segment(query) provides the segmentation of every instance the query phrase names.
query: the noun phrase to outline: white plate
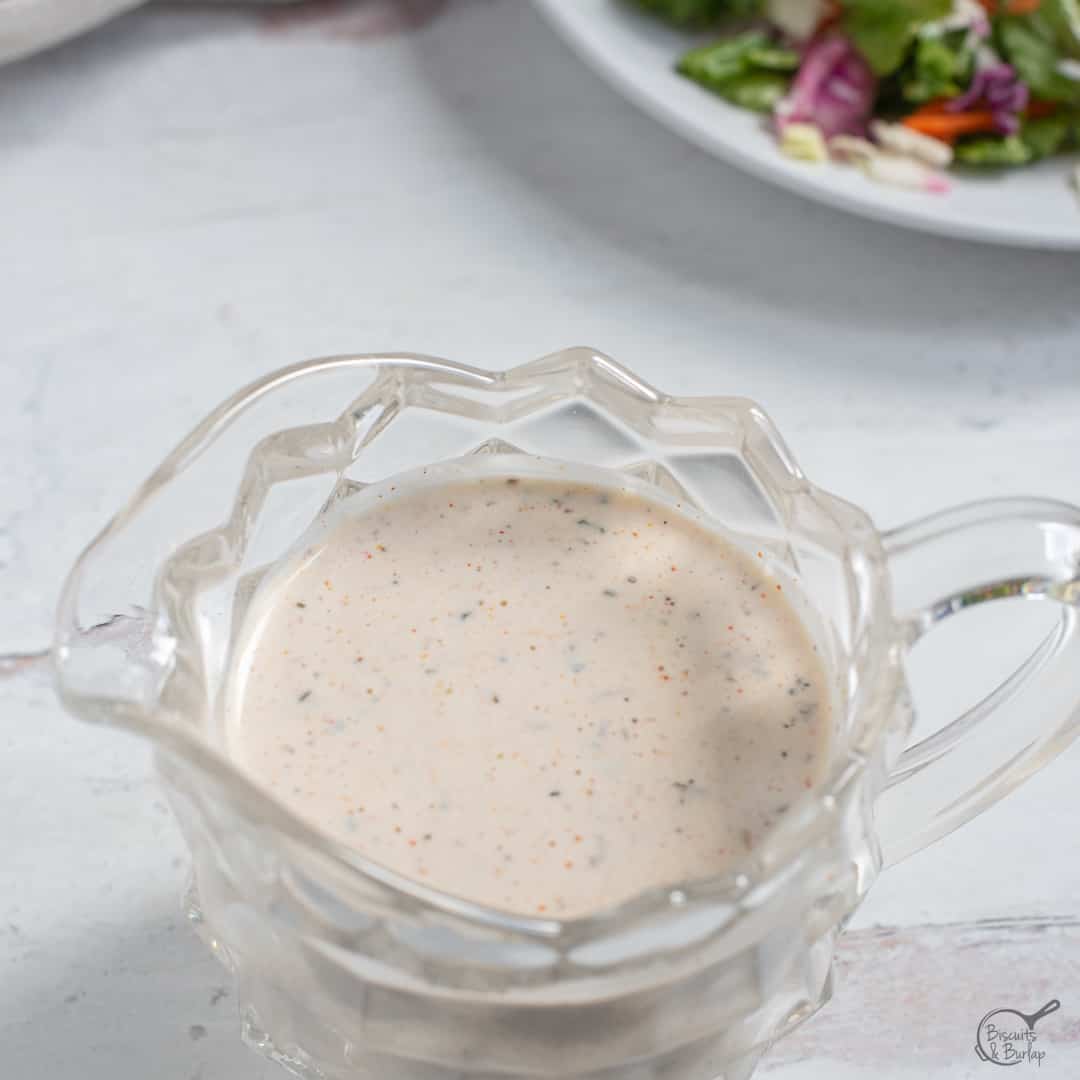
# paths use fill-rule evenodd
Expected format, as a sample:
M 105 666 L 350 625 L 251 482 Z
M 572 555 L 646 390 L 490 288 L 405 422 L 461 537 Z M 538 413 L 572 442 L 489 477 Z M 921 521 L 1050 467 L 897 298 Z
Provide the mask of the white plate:
M 953 190 L 946 196 L 909 192 L 872 183 L 856 169 L 837 164 L 813 165 L 791 161 L 780 153 L 759 116 L 731 106 L 672 71 L 674 62 L 688 46 L 688 38 L 650 17 L 633 12 L 618 0 L 535 0 L 541 10 L 591 66 L 599 71 L 630 99 L 666 125 L 707 150 L 768 181 L 841 209 L 932 233 L 1007 245 L 1080 250 L 1080 198 L 1068 183 L 1069 171 L 1077 162 L 1077 154 L 1046 161 L 1036 166 L 977 177 L 953 176 Z
M 121 12 L 138 6 L 144 0 L 0 0 L 0 62 L 16 59 L 80 33 Z

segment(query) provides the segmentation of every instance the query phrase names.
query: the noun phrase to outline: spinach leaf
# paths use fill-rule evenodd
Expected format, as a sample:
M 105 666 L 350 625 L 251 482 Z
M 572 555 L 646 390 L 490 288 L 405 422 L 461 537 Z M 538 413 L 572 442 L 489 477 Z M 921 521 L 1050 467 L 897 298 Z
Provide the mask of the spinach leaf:
M 747 32 L 688 52 L 677 64 L 678 71 L 735 104 L 756 111 L 770 111 L 791 87 L 789 73 L 795 71 L 800 63 L 798 54 L 771 44 L 767 35 L 760 31 Z
M 1051 29 L 1056 43 L 1061 52 L 1074 59 L 1080 59 L 1080 0 L 1043 0 L 1039 10 L 1040 17 Z
M 910 62 L 903 69 L 901 87 L 904 100 L 919 105 L 938 98 L 958 96 L 968 87 L 974 72 L 974 52 L 967 44 L 965 33 L 961 32 L 939 37 L 921 38 L 917 40 Z
M 997 21 L 996 34 L 1002 54 L 1014 67 L 1022 81 L 1028 85 L 1034 97 L 1048 101 L 1080 104 L 1080 82 L 1067 78 L 1056 69 L 1061 58 L 1056 43 L 1053 29 L 1044 18 L 1027 17 L 1004 17 Z
M 768 47 L 768 37 L 761 31 L 749 31 L 742 34 L 692 50 L 684 55 L 676 66 L 678 71 L 711 90 L 719 90 L 723 83 L 750 70 L 750 53 Z
M 729 80 L 719 91 L 723 97 L 739 107 L 759 112 L 771 112 L 782 98 L 787 94 L 789 87 L 789 80 L 777 73 L 768 71 L 755 71 Z
M 1023 124 L 1020 136 L 1028 148 L 1032 161 L 1053 155 L 1064 148 L 1071 135 L 1071 123 L 1067 116 L 1056 115 L 1027 121 Z
M 1012 167 L 1026 165 L 1052 155 L 1065 148 L 1071 139 L 1075 138 L 1073 127 L 1076 118 L 1062 114 L 1025 121 L 1019 134 L 1006 136 L 981 136 L 963 140 L 955 147 L 955 159 L 960 164 L 976 167 Z
M 1032 159 L 1031 151 L 1020 135 L 1006 136 L 978 136 L 959 142 L 955 148 L 955 160 L 959 164 L 975 167 L 1014 167 L 1028 164 Z
M 636 6 L 659 16 L 676 25 L 683 26 L 706 26 L 726 16 L 743 16 L 756 14 L 760 6 L 760 0 L 634 0 Z

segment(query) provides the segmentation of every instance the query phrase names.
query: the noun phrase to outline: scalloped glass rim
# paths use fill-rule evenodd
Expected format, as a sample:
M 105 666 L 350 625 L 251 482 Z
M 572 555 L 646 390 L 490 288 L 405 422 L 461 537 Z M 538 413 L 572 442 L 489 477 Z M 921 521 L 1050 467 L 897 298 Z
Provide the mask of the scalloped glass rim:
M 419 354 L 339 355 L 297 363 L 250 383 L 213 410 L 164 460 L 80 556 L 64 585 L 58 610 L 55 658 L 59 695 L 76 714 L 144 734 L 162 750 L 173 753 L 223 786 L 252 820 L 277 832 L 301 866 L 316 858 L 337 886 L 362 885 L 366 904 L 375 885 L 385 905 L 412 918 L 427 916 L 568 945 L 643 921 L 697 899 L 730 904 L 732 917 L 753 908 L 789 878 L 806 851 L 832 827 L 843 792 L 860 777 L 892 718 L 901 678 L 892 645 L 896 643 L 879 536 L 864 512 L 816 487 L 805 478 L 765 412 L 751 400 L 735 397 L 675 397 L 659 391 L 610 358 L 588 347 L 567 349 L 505 371 L 489 371 Z M 248 777 L 157 700 L 153 710 L 130 701 L 81 692 L 63 677 L 72 646 L 88 628 L 78 625 L 78 590 L 95 552 L 145 508 L 159 490 L 180 474 L 253 403 L 288 382 L 335 369 L 370 369 L 375 375 L 372 384 L 333 421 L 288 431 L 316 431 L 351 462 L 378 431 L 362 427 L 366 401 L 393 379 L 407 404 L 439 409 L 444 386 L 502 396 L 501 406 L 475 401 L 474 416 L 501 421 L 568 398 L 564 390 L 553 389 L 544 381 L 571 372 L 575 394 L 600 405 L 607 393 L 628 396 L 642 407 L 637 415 L 618 414 L 621 421 L 678 441 L 680 425 L 689 432 L 722 416 L 737 423 L 738 451 L 754 460 L 755 475 L 796 509 L 805 502 L 835 523 L 835 537 L 843 537 L 842 554 L 859 598 L 855 639 L 866 664 L 858 691 L 846 707 L 855 716 L 846 748 L 822 786 L 799 800 L 742 863 L 720 877 L 647 891 L 627 902 L 589 916 L 566 920 L 521 916 L 456 898 L 387 870 L 313 828 Z M 231 515 L 221 526 L 182 545 L 181 552 L 209 538 L 229 546 L 244 543 L 243 527 L 236 521 L 242 493 L 260 482 L 249 459 Z M 158 612 L 154 631 L 169 634 Z

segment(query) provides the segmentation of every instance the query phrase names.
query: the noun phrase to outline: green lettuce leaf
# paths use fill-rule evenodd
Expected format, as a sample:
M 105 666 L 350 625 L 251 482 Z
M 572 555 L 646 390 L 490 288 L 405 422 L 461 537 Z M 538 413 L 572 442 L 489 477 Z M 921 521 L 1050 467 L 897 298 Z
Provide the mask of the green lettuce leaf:
M 951 0 L 841 0 L 844 11 L 841 24 L 843 30 L 865 58 L 876 75 L 882 77 L 896 72 L 904 62 L 920 27 L 926 23 L 946 16 L 952 8 Z

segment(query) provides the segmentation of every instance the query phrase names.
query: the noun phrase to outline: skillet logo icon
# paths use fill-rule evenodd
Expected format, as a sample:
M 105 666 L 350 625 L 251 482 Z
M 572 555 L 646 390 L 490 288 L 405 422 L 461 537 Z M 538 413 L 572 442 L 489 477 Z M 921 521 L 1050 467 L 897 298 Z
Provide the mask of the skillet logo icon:
M 1060 1008 L 1060 1001 L 1052 998 L 1035 1013 L 1025 1014 L 1010 1008 L 996 1009 L 986 1014 L 979 1023 L 976 1037 L 975 1052 L 982 1062 L 998 1066 L 1011 1067 L 1025 1062 L 1041 1067 L 1047 1052 L 1037 1047 L 1036 1023 Z

